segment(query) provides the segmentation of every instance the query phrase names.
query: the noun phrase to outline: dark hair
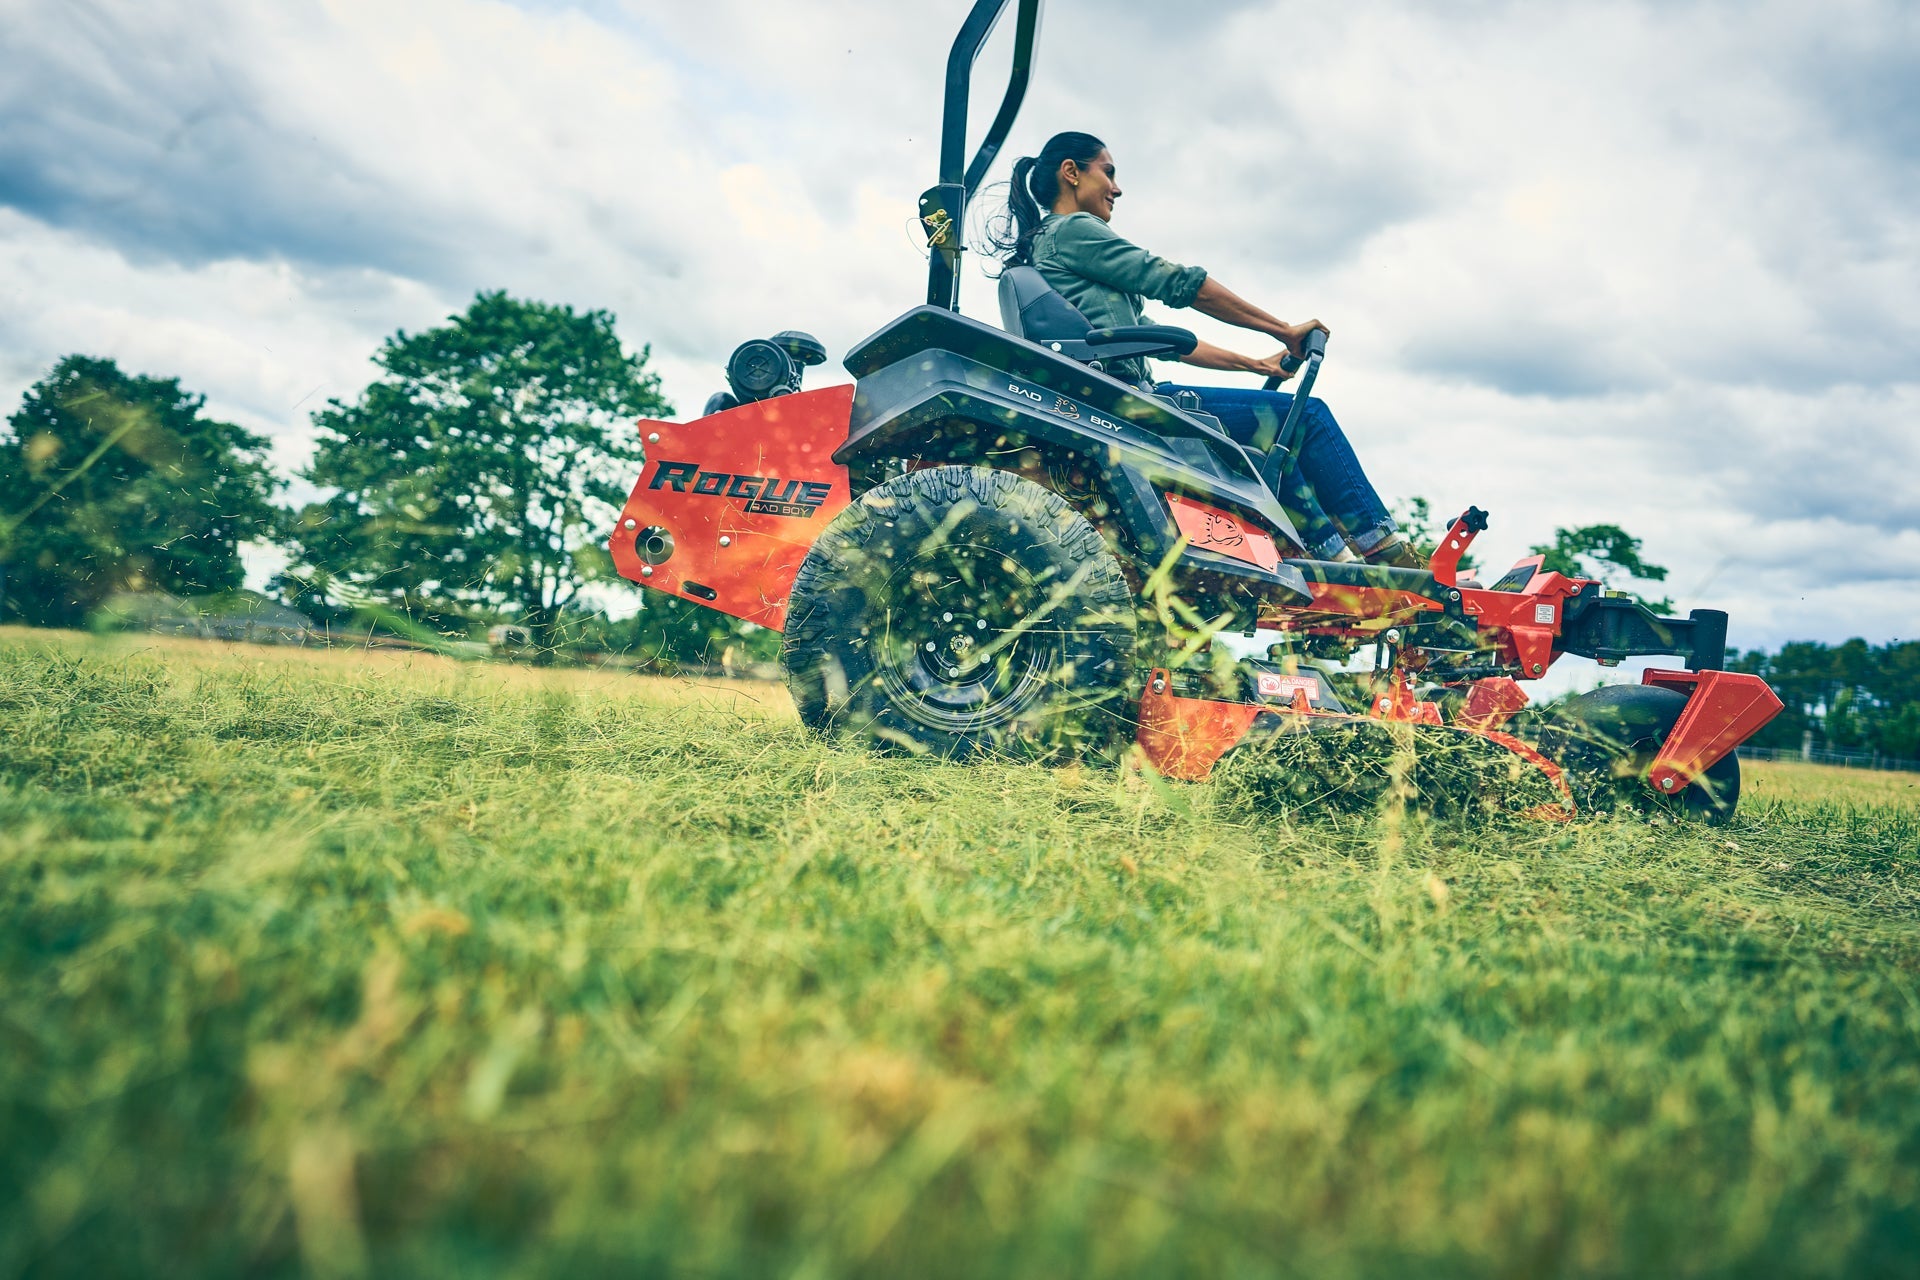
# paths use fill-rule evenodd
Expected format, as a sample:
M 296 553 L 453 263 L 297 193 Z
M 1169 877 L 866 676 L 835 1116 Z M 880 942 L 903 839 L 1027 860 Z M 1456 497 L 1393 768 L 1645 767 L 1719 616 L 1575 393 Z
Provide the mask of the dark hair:
M 1084 132 L 1061 132 L 1048 139 L 1037 156 L 1023 158 L 1015 162 L 1004 212 L 989 219 L 985 229 L 985 251 L 1001 258 L 1005 265 L 1031 265 L 1033 242 L 1042 221 L 1059 195 L 1059 167 L 1069 159 L 1080 165 L 1090 165 L 1106 147 L 1099 138 Z

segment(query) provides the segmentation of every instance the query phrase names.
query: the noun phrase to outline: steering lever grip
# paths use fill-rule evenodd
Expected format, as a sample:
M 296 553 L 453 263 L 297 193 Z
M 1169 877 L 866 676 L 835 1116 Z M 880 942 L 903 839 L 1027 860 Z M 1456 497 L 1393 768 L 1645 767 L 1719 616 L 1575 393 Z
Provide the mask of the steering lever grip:
M 1281 366 L 1287 375 L 1292 375 L 1298 371 L 1303 362 L 1289 353 L 1283 353 L 1280 359 Z M 1277 390 L 1283 381 L 1282 377 L 1278 375 L 1271 375 L 1263 382 L 1263 390 L 1270 391 Z
M 1297 372 L 1307 359 L 1317 356 L 1324 358 L 1328 334 L 1326 330 L 1315 327 L 1301 342 L 1305 359 L 1287 354 L 1282 357 L 1281 364 L 1289 375 Z M 1263 382 L 1263 390 L 1274 391 L 1280 388 L 1283 379 L 1278 376 L 1270 376 Z

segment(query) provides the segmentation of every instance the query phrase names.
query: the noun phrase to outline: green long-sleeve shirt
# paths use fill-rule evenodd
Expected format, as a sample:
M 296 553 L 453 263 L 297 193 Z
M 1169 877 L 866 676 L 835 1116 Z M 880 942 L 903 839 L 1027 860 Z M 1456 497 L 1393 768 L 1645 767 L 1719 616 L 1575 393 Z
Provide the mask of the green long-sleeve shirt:
M 1204 267 L 1178 265 L 1152 254 L 1117 235 L 1106 222 L 1091 213 L 1078 212 L 1066 215 L 1048 214 L 1034 240 L 1032 262 L 1041 275 L 1097 328 L 1143 324 L 1141 306 L 1147 297 L 1182 309 L 1191 305 L 1208 275 Z M 1114 361 L 1108 371 L 1123 380 L 1148 382 L 1145 360 Z

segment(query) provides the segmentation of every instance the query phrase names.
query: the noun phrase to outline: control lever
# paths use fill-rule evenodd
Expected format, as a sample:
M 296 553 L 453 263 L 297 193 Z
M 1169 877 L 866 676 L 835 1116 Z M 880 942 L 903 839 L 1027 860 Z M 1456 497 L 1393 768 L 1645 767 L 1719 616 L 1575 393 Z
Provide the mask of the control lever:
M 1328 335 L 1326 330 L 1317 328 L 1309 332 L 1303 342 L 1303 349 L 1306 353 L 1305 360 L 1312 360 L 1316 357 L 1324 357 Z M 1263 389 L 1269 391 L 1279 390 L 1282 380 L 1279 376 L 1269 376 L 1263 384 Z M 1303 361 L 1289 356 L 1283 358 L 1283 365 L 1287 365 L 1289 374 L 1297 369 Z M 1290 365 L 1286 364 L 1290 360 L 1294 362 Z
M 1287 461 L 1298 450 L 1300 426 L 1304 409 L 1324 358 L 1328 336 L 1326 330 L 1316 328 L 1307 334 L 1302 344 L 1305 355 L 1305 370 L 1294 393 L 1286 420 L 1271 440 L 1263 439 L 1264 432 L 1256 434 L 1252 447 L 1255 452 L 1265 452 L 1262 474 L 1270 489 L 1279 493 L 1279 482 Z M 1279 379 L 1269 377 L 1265 390 L 1278 389 Z

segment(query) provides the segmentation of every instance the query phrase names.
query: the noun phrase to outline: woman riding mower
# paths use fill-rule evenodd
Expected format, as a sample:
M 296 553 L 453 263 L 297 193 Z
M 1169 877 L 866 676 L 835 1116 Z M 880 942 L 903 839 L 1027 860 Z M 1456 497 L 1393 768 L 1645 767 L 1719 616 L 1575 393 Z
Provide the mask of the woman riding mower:
M 993 246 L 1009 265 L 1031 265 L 1097 328 L 1140 325 L 1143 298 L 1183 307 L 1278 340 L 1288 349 L 1267 358 L 1244 356 L 1201 340 L 1182 362 L 1202 368 L 1289 378 L 1283 357 L 1300 355 L 1303 338 L 1322 325 L 1317 319 L 1291 325 L 1243 299 L 1196 266 L 1179 266 L 1118 237 L 1109 224 L 1120 192 L 1113 159 L 1102 141 L 1086 133 L 1066 132 L 1049 139 L 1038 156 L 1020 159 L 1013 168 L 1006 221 L 990 230 Z M 1424 567 L 1371 485 L 1341 428 L 1321 399 L 1308 398 L 1298 451 L 1276 495 L 1299 525 L 1308 555 L 1327 560 L 1355 559 L 1403 567 Z M 1264 422 L 1270 430 L 1287 416 L 1293 397 L 1285 392 L 1162 383 L 1152 388 L 1163 396 L 1189 389 L 1237 442 L 1250 446 Z M 1144 359 L 1114 361 L 1106 372 L 1143 387 L 1152 386 Z

